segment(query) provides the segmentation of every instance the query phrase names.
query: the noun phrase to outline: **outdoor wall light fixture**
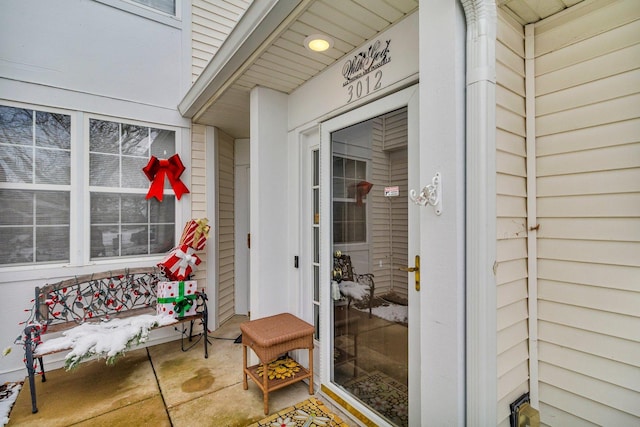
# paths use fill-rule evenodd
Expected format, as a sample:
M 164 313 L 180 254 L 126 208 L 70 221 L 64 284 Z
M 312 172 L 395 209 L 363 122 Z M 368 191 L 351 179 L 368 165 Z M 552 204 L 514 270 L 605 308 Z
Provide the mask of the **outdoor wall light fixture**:
M 416 205 L 425 206 L 430 205 L 434 207 L 436 215 L 440 215 L 442 212 L 442 179 L 441 175 L 438 171 L 432 179 L 432 183 L 424 187 L 418 195 L 415 190 L 411 189 L 409 193 L 409 197 Z
M 315 52 L 322 52 L 327 50 L 333 46 L 333 39 L 325 35 L 318 34 L 314 34 L 305 38 L 304 43 L 305 47 L 309 50 Z

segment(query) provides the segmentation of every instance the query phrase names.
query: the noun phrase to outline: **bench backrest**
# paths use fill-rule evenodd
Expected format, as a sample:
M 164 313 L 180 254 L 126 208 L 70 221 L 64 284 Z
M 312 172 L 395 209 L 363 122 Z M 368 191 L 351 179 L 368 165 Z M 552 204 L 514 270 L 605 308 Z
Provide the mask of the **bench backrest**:
M 160 269 L 155 267 L 144 267 L 118 270 L 81 276 L 35 288 L 35 320 L 39 323 L 50 326 L 59 324 L 80 323 L 93 319 L 106 318 L 133 310 L 154 307 L 156 303 L 156 286 L 159 281 L 167 280 Z

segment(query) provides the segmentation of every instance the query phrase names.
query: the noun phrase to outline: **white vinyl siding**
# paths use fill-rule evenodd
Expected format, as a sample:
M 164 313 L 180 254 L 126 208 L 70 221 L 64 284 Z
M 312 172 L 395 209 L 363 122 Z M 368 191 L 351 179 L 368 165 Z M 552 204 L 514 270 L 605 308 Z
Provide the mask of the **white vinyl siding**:
M 207 171 L 205 165 L 205 157 L 206 153 L 205 142 L 205 126 L 193 124 L 192 128 L 191 163 L 191 185 L 190 189 L 191 201 L 191 212 L 192 218 L 207 218 L 207 209 L 205 196 L 206 192 Z M 202 262 L 195 271 L 193 278 L 198 281 L 200 287 L 204 287 L 207 282 L 207 252 L 215 249 L 212 247 L 213 239 L 209 239 L 208 243 L 202 252 L 197 253 Z M 213 229 L 213 224 L 210 224 Z
M 407 201 L 408 187 L 407 164 L 407 110 L 404 108 L 379 117 L 373 120 L 372 141 L 374 155 L 372 161 L 372 180 L 374 187 L 369 196 L 373 202 L 372 217 L 372 271 L 374 275 L 376 295 L 393 292 L 402 298 L 408 299 L 408 274 L 399 270 L 399 267 L 408 267 L 408 206 Z M 383 195 L 386 186 L 399 186 L 401 196 L 388 198 Z
M 613 2 L 589 2 L 573 11 L 538 23 L 535 28 L 536 59 L 535 64 L 537 157 L 538 255 L 539 375 L 541 417 L 543 424 L 554 426 L 589 425 L 638 425 L 640 421 L 640 40 L 640 3 L 634 0 Z
M 252 0 L 193 0 L 192 7 L 192 81 L 196 80 L 208 63 L 218 50 L 233 28 L 252 2 Z
M 218 251 L 217 304 L 218 324 L 222 323 L 235 314 L 235 243 L 234 208 L 234 179 L 235 175 L 234 156 L 234 139 L 218 130 L 217 159 L 216 163 L 218 172 L 216 189 L 218 196 L 216 229 L 218 245 Z
M 497 259 L 496 272 L 497 294 L 497 349 L 498 385 L 497 402 L 498 426 L 509 426 L 509 404 L 529 389 L 528 313 L 527 300 L 527 222 L 526 199 L 527 194 L 525 128 L 525 92 L 524 31 L 521 25 L 514 22 L 500 10 L 498 22 L 496 51 L 497 65 L 496 105 L 497 231 Z

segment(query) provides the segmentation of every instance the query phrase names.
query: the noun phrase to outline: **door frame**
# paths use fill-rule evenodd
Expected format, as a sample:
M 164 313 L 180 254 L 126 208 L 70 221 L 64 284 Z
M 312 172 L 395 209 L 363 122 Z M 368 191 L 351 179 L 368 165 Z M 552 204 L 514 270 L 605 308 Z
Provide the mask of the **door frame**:
M 331 232 L 331 164 L 331 132 L 335 131 L 403 107 L 408 107 L 408 157 L 414 164 L 409 167 L 409 188 L 419 188 L 419 116 L 419 85 L 415 84 L 320 123 L 320 295 L 320 375 L 321 383 L 328 393 L 336 395 L 348 405 L 378 425 L 389 425 L 386 421 L 354 398 L 345 393 L 341 388 L 331 382 L 331 359 L 333 354 L 330 282 L 332 263 Z M 421 389 L 420 385 L 421 369 L 420 347 L 421 337 L 419 296 L 414 286 L 409 285 L 409 410 L 410 424 L 419 424 L 421 417 Z M 409 206 L 409 260 L 413 260 L 419 253 L 421 236 L 420 229 L 420 215 L 415 207 Z M 410 272 L 409 283 L 414 283 L 414 274 Z

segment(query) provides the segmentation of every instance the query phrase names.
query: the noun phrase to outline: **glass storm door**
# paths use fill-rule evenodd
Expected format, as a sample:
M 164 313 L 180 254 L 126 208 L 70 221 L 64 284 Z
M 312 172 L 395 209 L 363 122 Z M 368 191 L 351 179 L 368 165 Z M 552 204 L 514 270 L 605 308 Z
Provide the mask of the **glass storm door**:
M 417 158 L 417 121 L 412 120 L 418 109 L 410 88 L 331 120 L 323 126 L 322 145 L 330 183 L 322 195 L 330 216 L 324 224 L 329 230 L 327 242 L 329 271 L 327 307 L 325 322 L 329 337 L 322 350 L 330 354 L 326 376 L 339 397 L 373 421 L 382 425 L 408 426 L 410 417 L 419 416 L 419 356 L 410 358 L 410 351 L 419 348 L 418 311 L 414 273 L 407 272 L 407 267 L 413 267 L 417 244 L 417 221 L 409 203 L 410 174 L 417 174 L 417 167 L 408 159 Z

